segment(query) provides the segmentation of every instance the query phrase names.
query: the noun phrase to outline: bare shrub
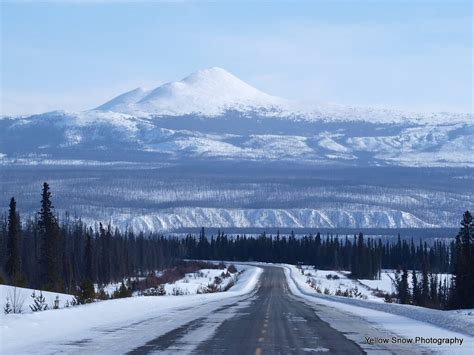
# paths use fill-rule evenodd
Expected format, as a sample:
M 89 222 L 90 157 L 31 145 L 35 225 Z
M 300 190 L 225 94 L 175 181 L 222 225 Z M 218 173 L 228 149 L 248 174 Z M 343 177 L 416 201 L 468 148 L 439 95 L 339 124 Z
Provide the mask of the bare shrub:
M 179 280 L 184 278 L 186 274 L 190 273 L 194 273 L 202 269 L 221 269 L 218 265 L 206 262 L 200 261 L 178 261 L 174 267 L 169 269 L 164 270 L 160 276 L 156 276 L 156 274 L 152 273 L 148 274 L 145 280 L 138 281 L 136 284 L 136 290 L 143 291 L 147 289 L 154 288 L 161 284 L 174 283 Z M 202 272 L 200 272 L 201 277 L 204 276 Z
M 232 274 L 234 274 L 238 272 L 238 271 L 234 264 L 231 264 L 227 269 L 228 272 Z
M 21 292 L 17 287 L 13 287 L 13 289 L 9 288 L 7 298 L 7 303 L 8 303 L 11 310 L 12 311 L 8 313 L 18 314 L 22 313 L 25 300 L 26 300 L 26 294 Z M 6 310 L 5 313 L 7 313 Z

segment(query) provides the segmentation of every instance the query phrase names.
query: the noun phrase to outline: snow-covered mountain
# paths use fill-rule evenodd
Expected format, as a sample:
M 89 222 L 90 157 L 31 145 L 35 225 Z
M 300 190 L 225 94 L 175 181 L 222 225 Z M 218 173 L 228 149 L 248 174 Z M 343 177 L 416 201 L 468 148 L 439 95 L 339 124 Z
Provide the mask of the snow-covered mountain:
M 206 117 L 216 117 L 225 116 L 228 111 L 258 114 L 269 117 L 276 117 L 297 120 L 313 121 L 318 120 L 341 121 L 366 121 L 384 123 L 404 123 L 408 121 L 429 123 L 464 122 L 470 119 L 470 115 L 450 113 L 424 113 L 406 112 L 389 109 L 378 109 L 367 107 L 352 107 L 334 104 L 314 104 L 292 101 L 267 94 L 253 87 L 222 68 L 214 67 L 195 72 L 179 81 L 166 83 L 151 90 L 137 88 L 122 94 L 97 107 L 95 111 L 120 113 L 140 117 L 153 117 L 195 115 Z
M 0 118 L 0 170 L 8 173 L 1 175 L 0 194 L 4 202 L 13 195 L 25 200 L 35 196 L 42 180 L 50 181 L 55 192 L 65 199 L 58 201 L 58 209 L 74 211 L 86 220 L 112 221 L 117 226 L 154 230 L 204 226 L 225 227 L 343 227 L 368 228 L 454 226 L 464 209 L 472 209 L 471 186 L 474 163 L 474 115 L 445 113 L 415 114 L 400 111 L 325 105 L 303 105 L 263 93 L 219 67 L 199 71 L 177 82 L 168 83 L 151 90 L 136 89 L 118 96 L 94 109 L 81 112 L 56 111 L 30 116 Z M 318 174 L 329 169 L 335 172 L 318 180 Z M 422 178 L 418 168 L 406 172 L 405 167 L 425 167 Z M 36 206 L 32 203 L 23 212 L 34 213 Z M 57 175 L 52 165 L 63 165 Z M 399 179 L 392 180 L 392 174 L 400 170 Z M 22 165 L 47 165 L 40 168 Z M 172 173 L 164 174 L 164 169 L 172 169 Z M 91 171 L 96 178 L 88 179 Z M 131 175 L 136 168 L 139 175 Z
M 206 159 L 222 159 L 274 161 L 289 160 L 313 164 L 323 164 L 437 166 L 473 166 L 472 144 L 474 137 L 473 115 L 468 114 L 411 114 L 398 111 L 328 105 L 313 106 L 303 105 L 266 94 L 254 88 L 223 69 L 217 67 L 198 71 L 179 81 L 165 84 L 151 90 L 136 89 L 118 96 L 95 109 L 82 112 L 57 111 L 26 117 L 4 117 L 0 119 L 0 163 L 51 162 L 114 161 L 118 160 L 133 161 L 159 160 Z
M 286 104 L 285 100 L 266 94 L 247 84 L 222 68 L 214 67 L 208 69 L 200 70 L 179 81 L 167 83 L 149 91 L 138 88 L 118 96 L 98 107 L 97 110 L 118 112 L 141 116 L 158 115 L 176 115 L 198 114 L 206 116 L 218 116 L 229 110 L 251 111 L 256 110 L 281 110 Z

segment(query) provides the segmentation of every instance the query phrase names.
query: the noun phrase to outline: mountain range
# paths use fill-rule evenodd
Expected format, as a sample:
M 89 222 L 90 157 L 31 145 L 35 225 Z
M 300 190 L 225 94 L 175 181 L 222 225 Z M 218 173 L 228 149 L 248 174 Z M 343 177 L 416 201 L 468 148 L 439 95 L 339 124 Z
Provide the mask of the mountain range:
M 6 164 L 56 163 L 67 164 L 95 163 L 123 161 L 132 162 L 198 159 L 219 159 L 278 161 L 292 160 L 307 164 L 337 164 L 363 166 L 371 165 L 426 166 L 474 166 L 472 144 L 474 135 L 473 114 L 436 113 L 424 114 L 399 111 L 331 105 L 316 105 L 302 104 L 263 93 L 221 68 L 215 67 L 198 71 L 179 81 L 167 83 L 151 90 L 135 89 L 118 96 L 94 109 L 80 112 L 55 111 L 31 116 L 5 117 L 0 118 L 0 163 Z
M 5 210 L 11 196 L 17 197 L 23 215 L 33 215 L 37 210 L 37 196 L 43 180 L 50 182 L 58 211 L 74 213 L 90 223 L 101 221 L 126 229 L 171 231 L 181 228 L 215 227 L 230 228 L 403 228 L 454 227 L 465 209 L 473 210 L 474 122 L 472 114 L 438 113 L 420 114 L 401 111 L 319 104 L 303 104 L 263 93 L 221 68 L 211 68 L 198 71 L 179 81 L 165 84 L 151 90 L 135 89 L 118 96 L 94 109 L 78 112 L 54 111 L 35 115 L 0 118 L 0 207 Z

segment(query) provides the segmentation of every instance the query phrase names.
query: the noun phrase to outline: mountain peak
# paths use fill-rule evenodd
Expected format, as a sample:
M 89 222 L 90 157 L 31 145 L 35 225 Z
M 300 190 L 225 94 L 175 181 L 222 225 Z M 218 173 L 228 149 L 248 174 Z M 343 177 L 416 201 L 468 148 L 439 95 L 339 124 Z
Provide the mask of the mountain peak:
M 180 81 L 187 83 L 191 85 L 204 81 L 214 81 L 217 83 L 232 83 L 240 85 L 244 84 L 250 86 L 237 77 L 235 75 L 224 69 L 219 67 L 209 67 L 211 68 L 201 69 L 189 75 Z
M 231 77 L 235 79 L 240 80 L 235 76 L 228 71 L 220 67 L 214 66 L 215 67 L 211 67 L 198 70 L 182 80 L 184 80 L 188 78 L 194 77 L 198 78 L 201 77 L 216 77 L 214 78 L 222 77 L 220 78 L 227 77 Z
M 275 97 L 262 92 L 241 80 L 221 67 L 212 67 L 205 69 L 199 70 L 179 81 L 169 82 L 149 91 L 144 91 L 138 88 L 118 96 L 97 108 L 99 110 L 144 115 L 179 115 L 196 113 L 208 116 L 216 116 L 230 109 L 244 111 L 259 109 L 271 109 L 279 106 L 284 100 Z

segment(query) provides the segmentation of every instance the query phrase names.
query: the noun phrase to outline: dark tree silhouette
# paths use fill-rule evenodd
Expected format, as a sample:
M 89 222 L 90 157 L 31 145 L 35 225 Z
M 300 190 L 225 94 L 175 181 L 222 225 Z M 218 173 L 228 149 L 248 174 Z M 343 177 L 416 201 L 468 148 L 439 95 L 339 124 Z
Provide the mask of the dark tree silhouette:
M 44 182 L 41 203 L 41 208 L 39 215 L 38 226 L 41 246 L 40 251 L 41 283 L 44 289 L 54 291 L 63 291 L 62 285 L 61 274 L 62 269 L 61 236 L 58 224 L 54 212 L 54 208 L 51 201 L 51 194 L 48 183 Z
M 12 284 L 16 285 L 20 285 L 22 277 L 21 274 L 21 265 L 20 242 L 20 223 L 19 216 L 16 209 L 16 202 L 14 198 L 11 198 L 9 206 L 8 221 L 7 244 L 7 251 L 5 269 L 7 276 Z

